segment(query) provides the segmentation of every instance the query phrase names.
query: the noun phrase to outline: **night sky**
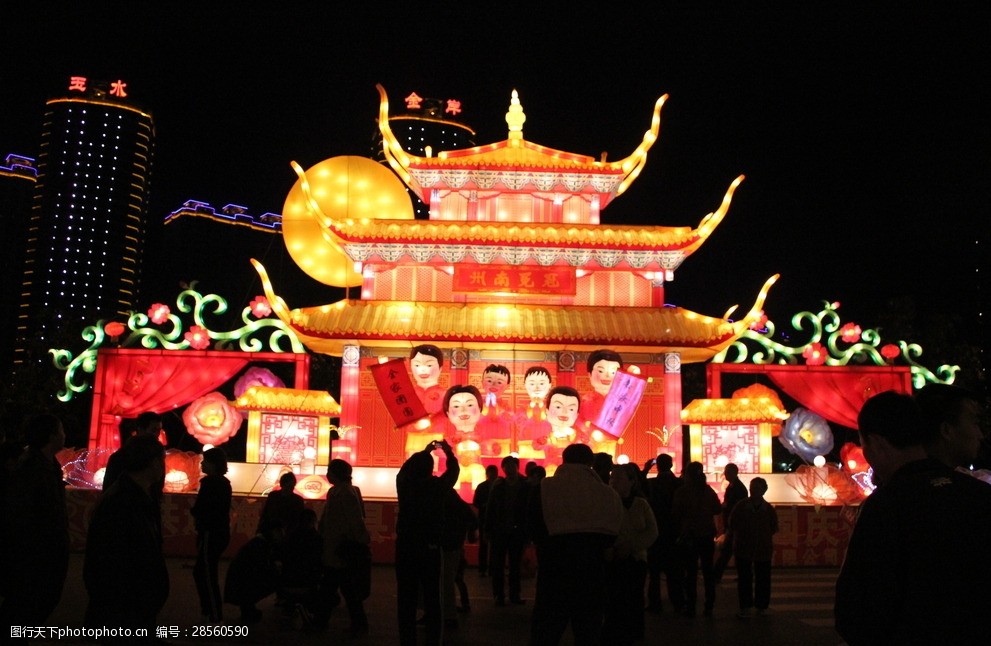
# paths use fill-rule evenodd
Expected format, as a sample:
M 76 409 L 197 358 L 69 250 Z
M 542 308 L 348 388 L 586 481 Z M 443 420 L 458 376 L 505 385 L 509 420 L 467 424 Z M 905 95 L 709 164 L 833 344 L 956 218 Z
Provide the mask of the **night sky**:
M 989 102 L 991 11 L 985 2 L 928 3 L 924 10 L 907 3 L 843 2 L 820 3 L 685 3 L 685 9 L 621 3 L 482 3 L 379 3 L 368 9 L 339 8 L 357 3 L 305 2 L 252 3 L 22 2 L 2 9 L 0 153 L 36 154 L 45 99 L 64 91 L 69 75 L 127 82 L 131 98 L 153 113 L 157 131 L 152 218 L 155 222 L 188 199 L 248 206 L 251 213 L 279 212 L 294 179 L 290 160 L 307 167 L 331 156 L 369 153 L 379 103 L 374 84 L 383 83 L 395 107 L 413 90 L 423 97 L 458 98 L 479 145 L 503 140 L 510 92 L 517 89 L 526 115 L 524 138 L 554 148 L 616 160 L 630 153 L 644 135 L 655 99 L 667 92 L 660 136 L 638 181 L 603 212 L 603 223 L 693 226 L 717 206 L 735 176 L 746 175 L 727 217 L 704 246 L 681 266 L 665 293 L 669 302 L 706 314 L 719 316 L 733 303 L 749 307 L 767 276 L 781 274 L 766 307 L 781 327 L 794 311 L 819 308 L 823 300 L 843 302 L 841 313 L 867 328 L 889 297 L 911 295 L 925 308 L 957 309 L 975 323 L 980 287 L 975 276 L 988 242 Z M 183 275 L 178 267 L 164 261 L 146 269 L 152 283 Z M 331 290 L 313 282 L 311 300 L 289 303 L 295 307 L 328 303 Z M 226 250 L 216 269 L 248 263 L 237 248 Z

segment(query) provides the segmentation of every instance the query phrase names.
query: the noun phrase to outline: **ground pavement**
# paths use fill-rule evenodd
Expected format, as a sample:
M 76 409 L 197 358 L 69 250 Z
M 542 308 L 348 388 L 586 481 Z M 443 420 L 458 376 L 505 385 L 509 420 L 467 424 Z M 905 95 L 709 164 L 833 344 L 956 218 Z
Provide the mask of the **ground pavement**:
M 646 644 L 743 645 L 780 646 L 798 644 L 805 646 L 836 646 L 843 643 L 832 627 L 832 604 L 837 569 L 783 568 L 772 571 L 772 615 L 737 620 L 735 577 L 730 569 L 717 591 L 717 601 L 713 617 L 684 618 L 673 615 L 668 607 L 662 615 L 646 615 Z M 173 644 L 281 644 L 333 646 L 392 646 L 398 643 L 394 570 L 389 566 L 373 566 L 372 597 L 365 603 L 371 627 L 368 635 L 352 639 L 346 636 L 347 620 L 343 608 L 336 611 L 326 632 L 310 633 L 281 619 L 281 610 L 274 607 L 271 597 L 258 605 L 264 611 L 261 622 L 248 627 L 247 635 L 220 637 L 193 637 L 192 630 L 199 622 L 198 601 L 192 576 L 193 560 L 176 558 L 168 560 L 171 579 L 171 595 L 158 620 L 168 641 Z M 459 627 L 447 633 L 445 642 L 452 645 L 495 646 L 527 643 L 535 580 L 524 579 L 522 592 L 527 605 L 495 607 L 491 597 L 489 580 L 470 570 L 465 573 L 471 596 L 472 613 L 459 615 Z M 82 582 L 82 555 L 73 553 L 63 599 L 48 623 L 51 627 L 80 628 L 87 597 Z M 11 644 L 90 643 L 83 637 L 56 638 L 29 636 L 9 640 Z M 236 607 L 225 605 L 228 632 L 239 632 Z M 221 562 L 221 574 L 223 578 L 228 561 Z M 573 643 L 569 632 L 561 644 Z

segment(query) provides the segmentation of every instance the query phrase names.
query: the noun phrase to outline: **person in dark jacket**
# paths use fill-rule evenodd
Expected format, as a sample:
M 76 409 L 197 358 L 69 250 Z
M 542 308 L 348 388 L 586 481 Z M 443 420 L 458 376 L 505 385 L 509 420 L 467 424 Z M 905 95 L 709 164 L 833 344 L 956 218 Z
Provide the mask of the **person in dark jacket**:
M 238 549 L 227 570 L 224 589 L 224 599 L 226 603 L 237 605 L 241 613 L 237 621 L 242 624 L 253 624 L 258 622 L 263 614 L 255 604 L 279 590 L 280 575 L 277 563 L 277 550 L 283 541 L 284 529 L 277 521 L 267 521 L 262 523 L 258 533 Z
M 457 481 L 460 469 L 451 445 L 445 440 L 431 441 L 424 449 L 410 456 L 401 467 L 396 479 L 398 503 L 398 515 L 396 523 L 396 544 L 397 614 L 401 646 L 415 646 L 417 642 L 416 619 L 418 599 L 422 595 L 426 625 L 427 643 L 433 646 L 441 644 L 443 632 L 440 587 L 442 561 L 441 550 L 444 502 L 448 494 Z M 444 474 L 433 476 L 433 451 L 440 447 L 446 457 Z
M 678 528 L 677 549 L 682 564 L 686 599 L 685 616 L 694 617 L 696 612 L 698 572 L 701 566 L 705 594 L 704 601 L 704 615 L 711 616 L 715 601 L 715 580 L 713 568 L 716 528 L 715 520 L 722 510 L 718 496 L 708 484 L 701 462 L 691 462 L 685 469 L 682 477 L 684 484 L 675 492 L 672 509 L 672 518 Z
M 739 478 L 739 467 L 734 463 L 728 463 L 724 469 L 724 477 L 728 484 L 723 496 L 721 511 L 722 523 L 722 530 L 724 534 L 724 539 L 714 566 L 714 574 L 717 585 L 721 580 L 724 572 L 733 554 L 732 547 L 725 534 L 728 528 L 730 515 L 738 503 L 748 497 L 747 488 Z
M 774 507 L 763 498 L 769 486 L 764 478 L 756 477 L 750 481 L 750 497 L 736 504 L 730 515 L 727 526 L 726 542 L 723 549 L 732 551 L 738 574 L 737 584 L 740 610 L 737 617 L 748 618 L 756 607 L 757 615 L 768 611 L 771 591 L 771 563 L 773 552 L 773 536 L 778 530 L 778 519 Z
M 259 520 L 259 533 L 263 524 L 277 523 L 282 526 L 286 535 L 292 533 L 298 525 L 305 506 L 303 498 L 294 491 L 297 483 L 297 477 L 289 470 L 279 477 L 279 489 L 270 492 L 266 498 Z
M 228 469 L 226 457 L 222 449 L 214 447 L 204 452 L 201 469 L 205 475 L 200 481 L 199 491 L 191 512 L 194 518 L 197 535 L 197 557 L 193 573 L 200 601 L 200 607 L 204 620 L 214 624 L 223 620 L 223 605 L 218 574 L 219 561 L 230 540 L 230 513 L 232 497 L 231 483 L 225 476 Z
M 669 601 L 677 614 L 683 612 L 685 604 L 683 582 L 675 547 L 678 531 L 672 519 L 673 495 L 682 482 L 673 472 L 673 459 L 671 455 L 663 453 L 645 464 L 642 472 L 645 478 L 645 490 L 659 530 L 658 538 L 648 551 L 647 612 L 658 613 L 662 612 L 661 589 L 661 573 L 665 578 Z M 646 475 L 654 464 L 657 469 L 657 478 L 646 479 Z
M 154 436 L 132 438 L 121 451 L 122 475 L 104 494 L 94 510 L 89 526 L 83 570 L 83 578 L 89 597 L 86 618 L 88 627 L 113 626 L 148 629 L 153 636 L 158 614 L 168 598 L 170 587 L 168 571 L 162 549 L 160 508 L 154 496 L 155 488 L 164 478 L 164 448 Z
M 925 446 L 928 435 L 918 406 L 909 395 L 888 391 L 867 399 L 858 416 L 860 443 L 874 471 L 877 489 L 862 503 L 836 586 L 835 628 L 850 646 L 865 644 L 972 644 L 987 641 L 988 583 L 991 577 L 991 486 L 927 456 Z
M 480 576 L 486 576 L 488 572 L 489 541 L 485 531 L 485 515 L 491 489 L 498 476 L 498 467 L 494 465 L 488 465 L 485 470 L 485 480 L 477 485 L 474 494 L 472 503 L 476 510 L 480 527 L 478 545 L 478 571 Z
M 61 421 L 53 415 L 41 415 L 29 421 L 25 428 L 26 450 L 18 459 L 2 501 L 4 569 L 0 574 L 5 579 L 3 585 L 5 597 L 0 610 L 0 618 L 8 625 L 42 626 L 59 603 L 68 568 L 69 554 L 68 524 L 62 470 L 54 455 L 63 448 L 65 436 Z
M 520 596 L 521 582 L 521 562 L 528 539 L 526 531 L 528 492 L 528 482 L 519 474 L 519 459 L 513 456 L 505 456 L 501 463 L 505 476 L 496 481 L 492 488 L 486 512 L 485 529 L 490 541 L 489 569 L 491 577 L 493 597 L 497 606 L 505 606 L 506 567 L 508 563 L 509 602 L 521 606 L 524 602 Z
M 553 474 L 540 482 L 540 494 L 530 497 L 532 504 L 528 511 L 529 533 L 536 545 L 538 565 L 535 601 L 531 624 L 530 646 L 550 646 L 559 643 L 569 625 L 577 646 L 598 644 L 602 628 L 604 603 L 606 550 L 614 544 L 619 533 L 624 513 L 623 505 L 617 492 L 604 483 L 592 469 L 593 452 L 587 444 L 571 444 L 562 451 L 563 462 Z

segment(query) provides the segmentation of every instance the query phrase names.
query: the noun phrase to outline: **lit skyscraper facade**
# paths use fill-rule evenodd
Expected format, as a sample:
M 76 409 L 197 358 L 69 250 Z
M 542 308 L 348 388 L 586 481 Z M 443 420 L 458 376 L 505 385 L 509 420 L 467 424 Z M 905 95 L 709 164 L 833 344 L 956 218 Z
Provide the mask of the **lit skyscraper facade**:
M 125 82 L 99 83 L 80 77 L 71 77 L 67 94 L 47 101 L 37 162 L 38 174 L 24 243 L 24 271 L 17 317 L 14 365 L 42 357 L 31 357 L 31 340 L 46 343 L 57 328 L 81 329 L 79 325 L 93 323 L 99 319 L 122 318 L 136 305 L 145 239 L 155 130 L 151 115 L 129 102 Z

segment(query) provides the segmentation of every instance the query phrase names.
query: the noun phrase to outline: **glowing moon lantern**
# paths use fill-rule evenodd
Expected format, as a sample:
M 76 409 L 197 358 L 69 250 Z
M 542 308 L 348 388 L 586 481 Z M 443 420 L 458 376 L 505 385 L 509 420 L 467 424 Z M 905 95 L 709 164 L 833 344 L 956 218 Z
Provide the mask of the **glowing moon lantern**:
M 224 443 L 236 434 L 242 422 L 242 416 L 236 409 L 232 407 L 224 396 L 218 392 L 212 392 L 190 403 L 182 416 L 187 432 L 204 445 L 209 444 L 216 446 Z
M 826 420 L 819 415 L 805 408 L 797 408 L 788 418 L 778 438 L 782 445 L 793 454 L 797 455 L 807 462 L 812 462 L 816 456 L 828 454 L 832 450 L 834 441 L 832 432 Z
M 354 270 L 354 264 L 334 242 L 331 227 L 333 221 L 345 223 L 349 220 L 382 219 L 414 219 L 414 213 L 411 201 L 401 181 L 385 166 L 371 159 L 357 156 L 340 156 L 325 160 L 306 170 L 304 174 L 308 190 L 304 191 L 304 179 L 298 179 L 291 189 L 284 204 L 282 222 L 283 237 L 288 251 L 299 267 L 310 276 L 322 283 L 338 287 L 361 286 L 363 277 Z

